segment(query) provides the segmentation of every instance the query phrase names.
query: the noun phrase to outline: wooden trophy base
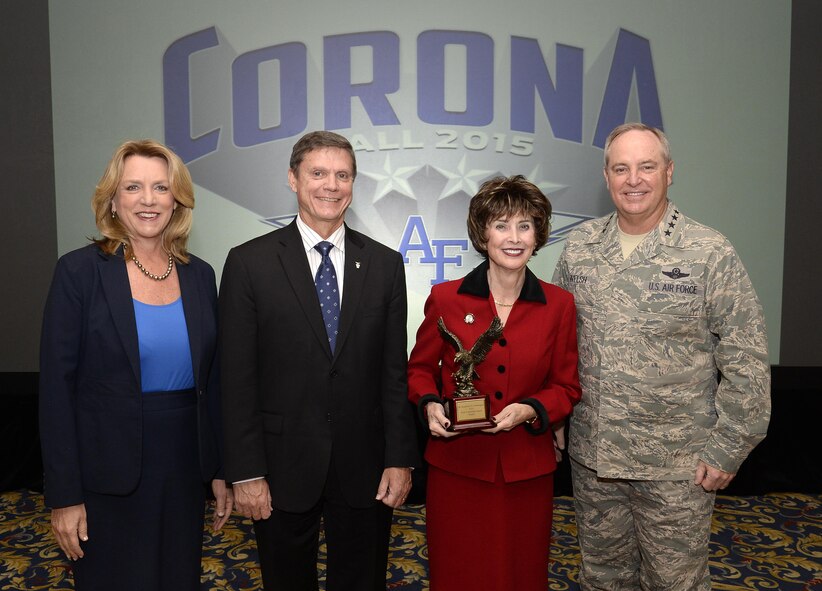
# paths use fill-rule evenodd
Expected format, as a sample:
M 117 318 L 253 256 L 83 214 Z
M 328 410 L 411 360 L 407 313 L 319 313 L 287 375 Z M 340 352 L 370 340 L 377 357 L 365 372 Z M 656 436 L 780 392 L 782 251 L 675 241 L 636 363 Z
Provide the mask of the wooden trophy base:
M 464 397 L 446 398 L 445 403 L 446 411 L 450 420 L 450 425 L 447 430 L 452 432 L 485 429 L 494 427 L 495 423 L 490 416 L 490 400 L 488 395 L 477 395 Z

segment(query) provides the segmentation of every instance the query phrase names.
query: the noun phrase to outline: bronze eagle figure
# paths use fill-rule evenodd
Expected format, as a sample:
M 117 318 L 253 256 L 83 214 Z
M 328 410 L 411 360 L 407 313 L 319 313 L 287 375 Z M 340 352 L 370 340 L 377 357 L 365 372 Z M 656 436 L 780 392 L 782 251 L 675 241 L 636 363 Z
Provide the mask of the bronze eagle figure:
M 487 330 L 479 337 L 470 350 L 465 349 L 458 337 L 447 329 L 441 316 L 438 320 L 438 329 L 443 338 L 453 346 L 456 352 L 454 360 L 460 367 L 452 375 L 456 383 L 455 397 L 478 396 L 480 394 L 472 382 L 479 377 L 474 368 L 485 359 L 493 344 L 502 334 L 502 323 L 499 317 L 495 316 Z

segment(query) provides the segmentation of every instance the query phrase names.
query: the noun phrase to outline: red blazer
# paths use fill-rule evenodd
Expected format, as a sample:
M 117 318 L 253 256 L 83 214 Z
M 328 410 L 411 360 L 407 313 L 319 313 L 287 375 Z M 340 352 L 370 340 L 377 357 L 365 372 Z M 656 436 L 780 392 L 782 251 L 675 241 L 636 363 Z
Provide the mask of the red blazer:
M 474 384 L 481 393 L 490 395 L 492 415 L 497 415 L 507 404 L 518 402 L 532 405 L 539 417 L 536 429 L 526 424 L 498 434 L 466 433 L 449 439 L 429 438 L 425 458 L 429 464 L 456 474 L 493 482 L 499 461 L 506 482 L 523 480 L 554 472 L 556 465 L 552 434 L 549 425 L 565 419 L 581 396 L 577 367 L 578 360 L 575 305 L 571 294 L 560 288 L 542 281 L 526 269 L 526 277 L 520 296 L 512 308 L 501 338 L 495 343 L 484 361 L 475 368 L 479 377 Z M 447 327 L 468 349 L 489 326 L 496 312 L 487 281 L 488 262 L 484 262 L 462 279 L 434 286 L 425 305 L 425 317 L 418 331 L 416 342 L 409 361 L 409 399 L 421 409 L 432 400 L 453 395 L 455 387 L 451 374 L 457 369 L 454 359 L 455 351 L 439 334 L 437 320 L 442 317 Z

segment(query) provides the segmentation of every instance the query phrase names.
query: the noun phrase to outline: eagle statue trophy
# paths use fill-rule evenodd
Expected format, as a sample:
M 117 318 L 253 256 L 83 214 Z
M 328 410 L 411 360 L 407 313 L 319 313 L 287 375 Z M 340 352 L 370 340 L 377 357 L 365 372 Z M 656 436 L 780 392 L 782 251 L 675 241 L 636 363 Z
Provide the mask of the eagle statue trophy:
M 460 367 L 452 375 L 456 385 L 454 396 L 459 397 L 476 396 L 480 395 L 473 382 L 479 377 L 475 370 L 476 366 L 482 362 L 490 351 L 493 344 L 502 334 L 502 323 L 499 317 L 495 316 L 487 330 L 481 334 L 470 350 L 465 349 L 458 337 L 447 329 L 441 316 L 437 322 L 439 331 L 443 338 L 452 345 L 456 352 L 454 360 Z

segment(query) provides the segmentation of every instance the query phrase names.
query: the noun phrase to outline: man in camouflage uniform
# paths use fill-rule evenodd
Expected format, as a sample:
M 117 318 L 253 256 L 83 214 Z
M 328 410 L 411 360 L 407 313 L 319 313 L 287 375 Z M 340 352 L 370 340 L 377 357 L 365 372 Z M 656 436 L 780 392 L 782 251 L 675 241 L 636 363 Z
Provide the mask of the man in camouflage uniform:
M 709 590 L 708 546 L 715 491 L 726 487 L 751 449 L 765 436 L 770 413 L 770 376 L 763 312 L 748 276 L 733 247 L 721 234 L 684 216 L 666 197 L 674 169 L 667 140 L 661 131 L 639 124 L 626 124 L 613 130 L 605 145 L 605 179 L 617 212 L 582 225 L 567 238 L 553 281 L 575 294 L 583 398 L 571 417 L 570 444 L 576 513 L 582 557 L 580 583 L 583 590 Z

